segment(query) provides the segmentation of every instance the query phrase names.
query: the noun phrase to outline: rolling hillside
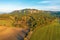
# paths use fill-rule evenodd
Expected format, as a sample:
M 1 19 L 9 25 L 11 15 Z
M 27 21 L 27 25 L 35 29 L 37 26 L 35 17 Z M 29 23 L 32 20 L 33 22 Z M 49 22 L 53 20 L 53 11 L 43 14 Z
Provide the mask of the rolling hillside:
M 0 30 L 1 30 L 0 37 L 1 40 L 8 40 L 9 39 L 9 40 L 24 40 L 24 38 L 26 38 L 28 36 L 30 38 L 29 36 L 31 36 L 31 40 L 40 40 L 40 38 L 42 36 L 43 39 L 45 36 L 44 35 L 46 35 L 46 32 L 48 35 L 47 36 L 50 37 L 50 35 L 49 35 L 49 31 L 51 32 L 54 29 L 54 31 L 57 31 L 54 29 L 54 25 L 51 25 L 53 21 L 57 18 L 55 15 L 51 15 L 51 13 L 47 11 L 37 10 L 37 9 L 23 9 L 23 10 L 16 10 L 10 13 L 4 13 L 4 14 L 0 14 L 0 27 L 2 28 Z M 30 31 L 32 31 L 33 32 L 33 35 L 32 36 L 30 35 Z M 35 36 L 37 36 L 36 39 L 35 39 Z M 46 40 L 48 40 L 46 36 Z M 56 27 L 58 26 L 57 24 L 54 24 L 57 25 Z M 40 34 L 41 36 L 37 35 Z M 39 28 L 36 30 L 36 28 Z M 46 27 L 47 24 L 48 26 Z M 22 28 L 22 30 L 20 30 Z M 47 30 L 48 30 L 48 33 Z M 26 30 L 26 29 L 28 29 Z M 2 31 L 2 30 L 4 30 Z M 35 30 L 35 32 L 34 31 Z M 43 30 L 41 31 L 41 30 Z M 37 32 L 35 33 L 35 32 Z M 43 32 L 41 33 L 41 32 Z M 58 28 L 57 28 L 58 29 Z M 44 34 L 45 33 L 45 34 Z M 43 35 L 43 36 L 42 35 Z M 44 36 L 44 37 L 43 37 Z M 13 38 L 13 39 L 12 39 Z M 21 39 L 22 38 L 22 39 Z

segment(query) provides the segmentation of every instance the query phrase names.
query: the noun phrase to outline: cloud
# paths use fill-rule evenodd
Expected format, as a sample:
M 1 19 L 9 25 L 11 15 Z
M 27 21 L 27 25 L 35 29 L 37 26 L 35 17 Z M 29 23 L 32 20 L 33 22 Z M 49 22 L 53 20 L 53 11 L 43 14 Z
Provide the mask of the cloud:
M 41 4 L 52 5 L 60 5 L 60 1 L 52 0 L 48 1 L 42 1 L 36 3 Z
M 9 7 L 6 6 L 5 7 L 1 7 L 0 10 L 0 12 L 10 12 L 16 10 L 25 9 L 26 8 L 37 9 L 42 10 L 53 11 L 60 11 L 60 6 L 38 6 L 40 7 L 36 6 L 31 6 L 19 7 L 21 6 L 17 7 L 13 7 L 9 6 L 11 7 L 7 6 Z
M 19 10 L 21 8 L 19 6 L 11 5 L 0 5 L 0 12 L 10 12 L 14 10 Z
M 45 6 L 41 8 L 43 9 L 41 10 L 53 11 L 60 11 L 60 7 L 58 6 Z
M 39 9 L 45 10 L 56 11 L 60 11 L 60 1 L 54 0 L 48 0 L 50 1 L 46 0 L 48 1 L 44 1 L 36 2 L 40 5 Z
M 36 6 L 33 6 L 28 8 L 35 9 L 43 10 L 52 11 L 60 11 L 60 6 L 38 6 L 40 7 Z
M 41 1 L 36 3 L 39 3 L 37 4 L 46 3 L 50 3 L 52 1 Z
M 26 3 L 28 2 L 24 3 L 23 2 L 17 3 L 12 2 L 14 3 L 6 3 L 8 4 L 3 3 L 1 4 L 0 2 L 0 12 L 11 12 L 11 11 L 23 9 L 28 8 L 35 9 L 46 10 L 54 11 L 52 10 L 56 11 L 60 11 L 60 1 L 57 1 L 53 0 L 55 1 L 49 0 L 50 1 L 46 0 L 48 1 L 34 1 L 30 3 Z M 25 6 L 25 4 L 26 4 L 26 5 Z M 33 6 L 32 7 L 32 5 L 33 5 Z

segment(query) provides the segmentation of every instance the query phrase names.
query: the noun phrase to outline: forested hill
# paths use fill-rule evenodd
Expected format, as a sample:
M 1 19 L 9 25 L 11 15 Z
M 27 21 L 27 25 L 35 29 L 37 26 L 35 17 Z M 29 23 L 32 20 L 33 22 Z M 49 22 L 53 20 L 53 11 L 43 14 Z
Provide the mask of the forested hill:
M 53 21 L 54 18 L 55 20 L 55 16 L 52 16 L 50 12 L 46 11 L 48 12 L 42 10 L 32 9 L 24 9 L 22 10 L 16 10 L 10 13 L 0 14 L 0 19 L 5 21 L 6 20 L 8 19 L 10 23 L 8 26 L 10 25 L 13 26 L 17 26 L 22 27 L 27 26 L 25 27 L 30 26 L 31 27 L 38 26 L 46 24 L 48 24 Z M 2 24 L 5 25 L 7 23 Z M 23 23 L 24 25 L 25 26 L 22 25 Z
M 27 14 L 31 13 L 29 14 L 35 13 L 48 13 L 49 14 L 50 13 L 52 15 L 60 16 L 60 11 L 47 11 L 35 9 L 24 9 L 20 10 L 16 10 L 10 13 L 13 14 L 18 14 L 16 13 L 20 14 L 18 13 L 25 14 L 26 13 Z M 45 14 L 43 14 L 43 15 L 44 15 Z
M 51 14 L 54 15 L 60 16 L 60 11 L 50 11 Z
M 21 14 L 27 13 L 25 14 L 30 13 L 38 13 L 43 12 L 45 11 L 34 9 L 24 9 L 20 10 L 16 10 L 10 13 L 23 13 Z

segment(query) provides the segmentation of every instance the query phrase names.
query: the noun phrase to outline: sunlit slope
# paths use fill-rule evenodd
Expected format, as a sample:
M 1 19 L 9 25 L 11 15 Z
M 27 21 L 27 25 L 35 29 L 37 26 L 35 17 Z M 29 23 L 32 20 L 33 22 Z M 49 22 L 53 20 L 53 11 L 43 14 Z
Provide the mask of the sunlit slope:
M 30 40 L 60 40 L 60 26 L 58 22 L 59 21 L 54 21 L 52 24 L 41 28 L 38 28 L 32 35 Z
M 0 26 L 0 40 L 23 40 L 26 34 L 25 35 L 24 31 L 27 32 L 21 28 L 9 27 Z
M 6 20 L 0 20 L 0 26 L 7 26 L 11 27 L 12 25 L 12 21 L 8 19 Z

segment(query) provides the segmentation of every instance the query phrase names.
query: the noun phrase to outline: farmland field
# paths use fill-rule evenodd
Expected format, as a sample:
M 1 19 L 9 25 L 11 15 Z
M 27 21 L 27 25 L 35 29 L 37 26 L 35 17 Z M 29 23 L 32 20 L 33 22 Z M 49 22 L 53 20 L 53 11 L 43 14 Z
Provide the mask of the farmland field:
M 35 31 L 34 32 L 32 35 L 30 40 L 60 40 L 60 25 L 58 23 L 53 23 L 53 24 L 40 28 Z M 54 25 L 53 25 L 54 24 Z

